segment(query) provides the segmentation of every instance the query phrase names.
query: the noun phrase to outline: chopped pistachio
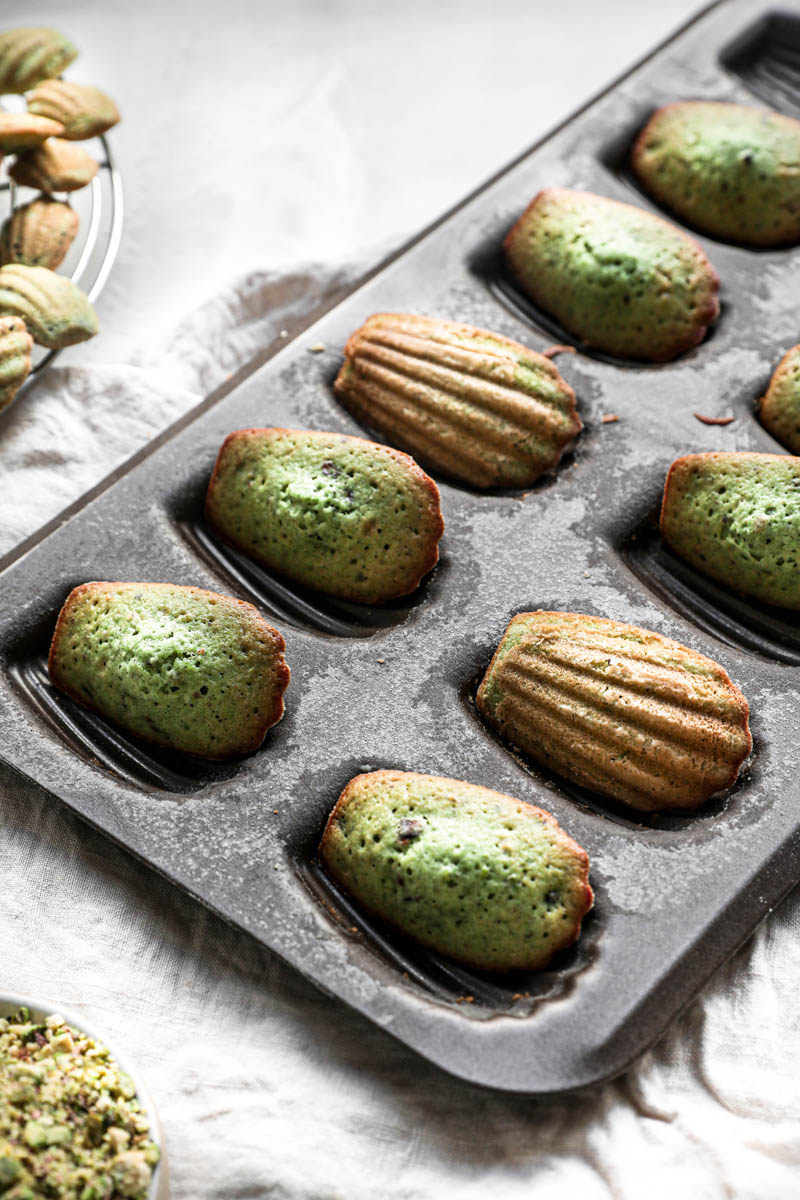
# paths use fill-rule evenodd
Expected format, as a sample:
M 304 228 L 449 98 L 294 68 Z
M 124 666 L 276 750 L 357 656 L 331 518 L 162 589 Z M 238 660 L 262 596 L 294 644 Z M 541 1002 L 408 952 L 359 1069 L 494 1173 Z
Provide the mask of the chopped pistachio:
M 92 1183 L 86 1185 L 80 1193 L 80 1200 L 107 1200 L 114 1195 L 114 1182 L 110 1175 L 104 1174 L 94 1179 Z
M 31 1148 L 41 1148 L 48 1144 L 44 1127 L 40 1122 L 32 1121 L 28 1121 L 24 1129 L 24 1140 Z
M 0 1017 L 0 1200 L 110 1200 L 146 1200 L 154 1167 L 159 1159 L 158 1147 L 149 1139 L 149 1122 L 143 1113 L 131 1078 L 120 1070 L 107 1049 L 54 1013 L 43 1022 L 31 1022 L 28 1009 L 21 1009 L 10 1019 Z
M 75 1052 L 75 1045 L 70 1031 L 66 1031 L 51 1040 L 52 1050 L 57 1053 L 66 1053 L 71 1054 Z
M 149 1182 L 151 1172 L 143 1152 L 135 1150 L 129 1150 L 120 1155 L 112 1166 L 111 1174 L 118 1192 L 125 1197 L 139 1197 L 146 1188 Z
M 125 1130 L 115 1126 L 111 1126 L 108 1130 L 106 1135 L 113 1150 L 118 1154 L 127 1149 L 130 1142 L 130 1134 Z
M 22 1169 L 18 1161 L 14 1158 L 4 1153 L 0 1158 L 0 1193 L 4 1192 L 13 1184 L 18 1181 L 22 1173 Z
M 3 1194 L 3 1200 L 37 1200 L 37 1195 L 28 1184 L 21 1183 Z

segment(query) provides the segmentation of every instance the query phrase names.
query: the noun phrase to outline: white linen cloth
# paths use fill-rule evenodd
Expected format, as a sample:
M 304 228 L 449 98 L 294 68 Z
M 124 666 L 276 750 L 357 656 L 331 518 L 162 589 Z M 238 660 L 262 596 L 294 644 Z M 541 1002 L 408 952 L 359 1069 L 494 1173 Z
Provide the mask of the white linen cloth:
M 98 308 L 103 331 L 95 342 L 70 351 L 0 419 L 0 555 L 30 534 L 278 337 L 301 314 L 333 297 L 354 271 L 288 269 L 315 256 L 333 264 L 412 232 L 572 107 L 690 12 L 693 5 L 672 0 L 646 16 L 633 1 L 603 6 L 602 26 L 588 0 L 544 5 L 444 3 L 429 13 L 415 0 L 400 7 L 354 3 L 138 5 L 135 26 L 123 3 L 62 1 L 3 15 L 3 25 L 48 21 L 63 28 L 87 51 L 70 75 L 113 90 L 127 118 L 114 137 L 124 173 L 130 212 L 121 258 Z M 618 1081 L 573 1097 L 544 1101 L 502 1096 L 465 1085 L 441 1073 L 362 1018 L 322 995 L 246 936 L 232 930 L 8 769 L 0 768 L 0 989 L 51 1000 L 97 1024 L 140 1065 L 162 1115 L 176 1200 L 430 1200 L 581 1196 L 583 1200 L 788 1200 L 800 1194 L 800 1015 L 798 1011 L 800 895 L 793 894 L 650 1052 Z M 576 44 L 571 32 L 593 21 L 592 34 Z M 457 95 L 459 120 L 440 135 Z M 506 80 L 514 79 L 516 104 L 510 106 Z M 478 99 L 467 84 L 481 80 Z

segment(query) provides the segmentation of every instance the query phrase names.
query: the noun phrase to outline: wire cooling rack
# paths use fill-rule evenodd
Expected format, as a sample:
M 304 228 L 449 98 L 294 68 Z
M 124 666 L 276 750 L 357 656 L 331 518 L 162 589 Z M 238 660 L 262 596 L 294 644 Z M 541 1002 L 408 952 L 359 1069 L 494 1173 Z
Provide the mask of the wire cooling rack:
M 94 303 L 107 281 L 120 245 L 124 210 L 122 180 L 107 137 L 101 136 L 85 144 L 88 151 L 99 161 L 100 170 L 88 186 L 72 193 L 54 193 L 55 198 L 67 201 L 78 214 L 80 223 L 76 237 L 57 272 L 69 278 L 83 290 Z M 41 194 L 34 189 L 19 186 L 10 180 L 4 166 L 0 183 L 0 212 L 4 221 L 17 208 Z M 34 349 L 32 370 L 21 391 L 53 362 L 61 350 L 46 350 L 38 347 Z

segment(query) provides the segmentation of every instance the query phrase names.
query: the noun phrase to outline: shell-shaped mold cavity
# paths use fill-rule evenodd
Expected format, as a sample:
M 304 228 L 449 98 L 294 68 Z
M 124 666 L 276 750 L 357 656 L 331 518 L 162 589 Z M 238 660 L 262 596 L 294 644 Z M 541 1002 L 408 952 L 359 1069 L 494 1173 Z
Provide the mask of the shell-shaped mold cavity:
M 12 314 L 22 318 L 35 342 L 48 348 L 61 348 L 89 339 L 98 332 L 97 314 L 85 295 L 74 283 L 48 269 L 14 263 L 0 267 L 0 314 Z
M 619 357 L 667 362 L 700 342 L 719 312 L 717 274 L 699 244 L 676 226 L 638 207 L 590 193 L 557 188 L 540 191 L 506 237 L 505 248 L 508 263 L 520 286 L 538 305 L 589 346 Z
M 10 404 L 30 373 L 33 341 L 22 319 L 14 316 L 0 316 L 0 412 Z
M 70 41 L 56 30 L 46 27 L 21 27 L 0 33 L 0 93 L 24 93 L 37 85 L 40 81 L 58 76 L 78 56 L 78 50 Z
M 662 536 L 672 550 L 698 570 L 734 591 L 778 607 L 800 610 L 800 458 L 748 452 L 711 452 L 685 455 L 672 463 L 666 480 L 660 522 Z
M 575 409 L 575 394 L 550 360 L 503 336 L 450 321 L 407 314 L 375 314 L 350 337 L 345 349 L 345 360 L 334 386 L 337 397 L 362 422 L 416 457 L 429 468 L 476 487 L 526 487 L 554 465 L 582 427 Z
M 517 615 L 510 623 L 479 688 L 476 704 L 486 720 L 511 744 L 573 782 L 640 811 L 693 809 L 732 784 L 752 747 L 748 724 L 749 710 L 744 697 L 719 664 L 655 632 L 603 618 L 579 614 L 539 611 Z
M 76 235 L 79 225 L 79 216 L 68 204 L 46 196 L 42 196 L 16 209 L 3 225 L 0 234 L 0 265 L 11 263 L 42 267 L 54 270 L 61 264 Z
M 796 345 L 786 353 L 773 374 L 766 394 L 759 402 L 758 415 L 765 428 L 795 455 L 800 455 L 800 345 Z
M 9 175 L 16 183 L 46 192 L 68 192 L 77 190 L 89 184 L 99 170 L 99 164 L 85 149 L 61 138 L 48 138 L 44 143 L 17 158 L 9 170 Z
M 120 114 L 113 100 L 98 88 L 65 80 L 49 79 L 37 87 L 28 97 L 28 111 L 61 123 L 63 127 L 63 137 L 69 140 L 83 140 L 104 133 L 120 121 Z
M 283 695 L 289 681 L 282 636 L 248 603 L 196 588 L 170 584 L 91 582 L 72 590 L 60 612 L 50 651 L 49 668 L 51 682 L 81 704 L 150 742 L 210 759 L 219 759 L 253 750 L 261 744 L 268 728 L 280 720 L 284 710 Z
M 543 968 L 557 951 L 574 942 L 594 898 L 588 882 L 588 857 L 547 812 L 509 796 L 463 781 L 415 773 L 383 770 L 357 776 L 347 784 L 331 814 L 320 847 L 320 857 L 329 874 L 365 908 L 424 945 L 478 969 L 500 971 Z
M 635 143 L 632 155 L 633 170 L 646 190 L 681 218 L 713 235 L 750 246 L 772 246 L 800 241 L 800 120 L 766 110 L 730 103 L 685 100 L 656 110 Z
M 305 585 L 347 600 L 376 604 L 413 592 L 438 560 L 438 542 L 444 529 L 437 486 L 407 454 L 363 439 L 335 433 L 274 428 L 243 430 L 230 434 L 221 447 L 207 494 L 205 519 L 222 538 L 252 559 Z
M 0 112 L 0 154 L 23 152 L 38 146 L 51 136 L 60 136 L 63 132 L 63 126 L 56 120 L 30 113 L 12 113 Z

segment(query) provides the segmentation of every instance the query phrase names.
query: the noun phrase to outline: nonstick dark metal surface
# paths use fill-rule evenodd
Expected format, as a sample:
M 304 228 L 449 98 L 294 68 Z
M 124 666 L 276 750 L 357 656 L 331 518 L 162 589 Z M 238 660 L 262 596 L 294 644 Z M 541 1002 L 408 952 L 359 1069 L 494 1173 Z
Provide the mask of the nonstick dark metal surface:
M 570 339 L 518 297 L 500 269 L 500 239 L 533 194 L 544 185 L 571 185 L 652 207 L 626 175 L 624 155 L 643 119 L 661 102 L 702 97 L 769 103 L 789 111 L 785 88 L 800 85 L 800 4 L 767 19 L 760 3 L 732 0 L 714 8 L 469 201 L 234 390 L 186 426 L 0 574 L 0 720 L 2 757 L 229 920 L 249 931 L 312 980 L 445 1069 L 475 1083 L 530 1093 L 556 1092 L 611 1077 L 640 1053 L 800 877 L 800 784 L 795 750 L 800 719 L 800 643 L 796 618 L 732 600 L 686 571 L 662 549 L 653 523 L 667 467 L 679 453 L 711 449 L 779 450 L 752 414 L 773 366 L 797 337 L 798 249 L 754 251 L 700 238 L 722 278 L 723 313 L 712 335 L 694 351 L 665 366 L 634 365 L 584 353 L 559 358 L 587 426 L 572 457 L 528 493 L 479 494 L 439 479 L 447 525 L 440 565 L 417 595 L 382 611 L 322 600 L 269 577 L 216 543 L 202 523 L 202 499 L 217 448 L 231 429 L 269 424 L 361 432 L 332 396 L 331 385 L 347 335 L 375 310 L 426 312 L 497 330 L 539 349 Z M 363 918 L 324 880 L 314 856 L 325 818 L 345 782 L 359 770 L 388 766 L 465 778 L 544 805 L 590 853 L 597 903 L 577 947 L 541 974 L 492 978 L 455 967 Z M 658 630 L 720 661 L 750 699 L 755 749 L 735 789 L 692 817 L 627 814 L 519 759 L 484 726 L 473 707 L 474 690 L 511 615 L 537 607 L 599 614 Z M 285 634 L 292 673 L 285 717 L 254 756 L 209 765 L 143 746 L 51 690 L 44 659 L 57 612 L 71 586 L 90 579 L 161 580 L 203 586 L 252 600 Z M 693 413 L 736 416 L 726 427 L 701 425 Z

